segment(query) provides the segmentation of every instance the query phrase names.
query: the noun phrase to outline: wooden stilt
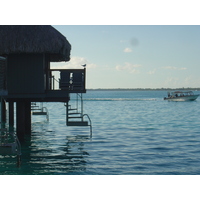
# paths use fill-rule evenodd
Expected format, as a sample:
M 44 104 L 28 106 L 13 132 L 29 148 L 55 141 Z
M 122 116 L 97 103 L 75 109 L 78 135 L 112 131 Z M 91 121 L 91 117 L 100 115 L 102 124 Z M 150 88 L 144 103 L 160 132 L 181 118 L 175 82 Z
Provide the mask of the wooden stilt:
M 25 113 L 25 133 L 26 135 L 30 135 L 31 133 L 31 102 L 27 101 L 25 101 L 24 105 L 25 103 L 25 111 L 24 109 Z
M 3 98 L 2 100 L 1 98 L 1 128 L 5 128 L 6 120 L 6 103 Z
M 25 122 L 24 109 L 24 105 L 23 101 L 19 101 L 17 102 L 16 103 L 16 129 L 17 135 L 19 139 L 19 140 L 23 140 L 24 139 L 25 131 L 25 125 L 24 127 Z
M 30 135 L 31 133 L 31 102 L 27 101 L 18 101 L 16 104 L 16 123 L 17 135 L 19 139 L 20 140 L 24 140 L 24 136 L 26 135 Z
M 14 130 L 14 102 L 9 102 L 9 130 L 12 131 Z

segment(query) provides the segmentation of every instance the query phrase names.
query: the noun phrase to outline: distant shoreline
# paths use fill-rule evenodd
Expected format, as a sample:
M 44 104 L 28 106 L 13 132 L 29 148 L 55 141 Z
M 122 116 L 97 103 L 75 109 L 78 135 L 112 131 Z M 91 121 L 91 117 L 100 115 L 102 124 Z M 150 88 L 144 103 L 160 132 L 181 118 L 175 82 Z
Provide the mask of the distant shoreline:
M 88 91 L 92 90 L 90 91 L 173 91 L 182 90 L 193 91 L 198 90 L 196 91 L 200 90 L 200 88 L 174 88 L 176 89 L 170 88 L 106 88 L 108 89 L 103 88 L 100 88 L 96 89 L 87 89 Z

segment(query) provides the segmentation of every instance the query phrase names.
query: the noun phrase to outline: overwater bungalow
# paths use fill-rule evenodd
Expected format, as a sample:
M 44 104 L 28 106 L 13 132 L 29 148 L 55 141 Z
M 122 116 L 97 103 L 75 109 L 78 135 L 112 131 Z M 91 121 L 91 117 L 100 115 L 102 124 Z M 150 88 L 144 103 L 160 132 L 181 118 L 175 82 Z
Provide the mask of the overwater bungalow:
M 87 126 L 88 122 L 83 120 L 83 112 L 78 113 L 79 116 L 75 115 L 74 117 L 69 116 L 70 109 L 68 103 L 70 99 L 70 93 L 74 93 L 81 94 L 86 92 L 85 84 L 86 70 L 85 68 L 79 69 L 57 69 L 52 70 L 50 66 L 52 62 L 70 61 L 70 57 L 71 45 L 65 37 L 52 26 L 46 25 L 1 25 L 0 28 L 0 86 L 1 108 L 1 127 L 6 123 L 6 116 L 5 106 L 7 103 L 9 112 L 8 121 L 9 127 L 14 127 L 14 119 L 16 118 L 16 131 L 19 138 L 22 139 L 25 134 L 31 134 L 31 102 L 66 102 L 66 125 Z M 55 89 L 55 80 L 52 73 L 56 71 L 60 71 L 59 88 Z M 16 103 L 16 112 L 14 112 L 14 103 Z M 16 117 L 14 118 L 14 113 L 16 113 Z M 74 119 L 70 121 L 71 117 Z

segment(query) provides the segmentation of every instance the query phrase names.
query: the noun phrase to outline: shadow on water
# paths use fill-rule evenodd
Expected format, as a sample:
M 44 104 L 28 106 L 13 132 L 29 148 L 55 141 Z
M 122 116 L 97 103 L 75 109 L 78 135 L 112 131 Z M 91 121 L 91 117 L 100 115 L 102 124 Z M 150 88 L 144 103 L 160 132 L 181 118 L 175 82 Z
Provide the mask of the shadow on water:
M 73 174 L 82 174 L 86 171 L 87 163 L 87 158 L 89 154 L 84 148 L 85 143 L 90 141 L 89 135 L 85 135 L 84 133 L 78 132 L 71 134 L 71 132 L 67 132 L 67 126 L 65 132 L 56 130 L 49 130 L 51 128 L 47 122 L 37 122 L 32 125 L 32 136 L 26 136 L 25 141 L 21 144 L 22 152 L 22 161 L 21 165 L 18 169 L 14 161 L 13 157 L 2 157 L 0 161 L 0 174 L 9 174 L 30 175 L 34 174 L 43 175 L 51 175 L 58 174 L 62 175 Z

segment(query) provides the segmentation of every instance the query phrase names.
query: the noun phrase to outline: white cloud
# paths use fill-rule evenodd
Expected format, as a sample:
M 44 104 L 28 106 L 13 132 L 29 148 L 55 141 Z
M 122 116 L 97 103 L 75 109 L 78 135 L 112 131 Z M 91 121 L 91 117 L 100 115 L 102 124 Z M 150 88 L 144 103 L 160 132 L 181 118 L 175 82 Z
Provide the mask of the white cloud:
M 157 69 L 154 69 L 150 71 L 147 73 L 151 75 L 155 74 L 156 70 Z
M 187 68 L 183 67 L 184 68 L 179 68 L 179 70 L 187 70 Z
M 126 43 L 128 41 L 126 40 L 120 40 L 120 43 Z
M 184 81 L 185 81 L 185 85 L 189 86 L 188 85 L 190 86 L 191 82 L 192 84 L 194 80 L 193 79 L 191 76 L 187 76 L 189 77 L 186 77 Z
M 189 77 L 183 78 L 174 77 L 170 77 L 166 78 L 164 83 L 165 85 L 165 87 L 177 88 L 180 87 L 178 88 L 187 87 L 192 87 L 194 86 L 195 88 L 196 83 L 192 82 L 194 81 L 190 75 Z
M 166 66 L 161 68 L 166 69 L 174 70 L 177 68 L 175 67 L 170 66 Z
M 164 68 L 162 69 L 173 70 L 187 70 L 187 68 L 183 67 L 184 68 L 180 68 L 171 66 L 166 66 L 161 68 Z
M 179 87 L 180 86 L 179 82 L 179 78 L 175 77 L 168 77 L 165 81 L 164 83 L 165 87 L 173 87 L 171 88 L 175 87 Z
M 52 68 L 67 69 L 82 68 L 83 68 L 82 65 L 86 64 L 86 68 L 89 69 L 98 67 L 97 66 L 96 64 L 92 63 L 85 58 L 83 57 L 71 57 L 70 61 L 68 62 L 52 63 L 51 62 L 51 66 Z
M 123 65 L 117 65 L 116 68 L 117 71 L 127 71 L 131 73 L 139 73 L 139 72 L 138 68 L 142 66 L 137 64 L 132 64 L 127 62 Z
M 124 49 L 125 54 L 126 53 L 128 53 L 132 52 L 132 49 L 127 47 L 127 48 Z

